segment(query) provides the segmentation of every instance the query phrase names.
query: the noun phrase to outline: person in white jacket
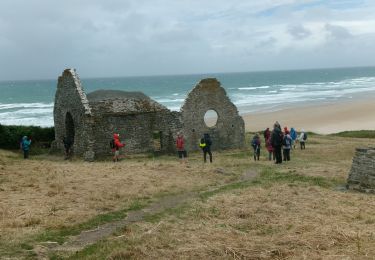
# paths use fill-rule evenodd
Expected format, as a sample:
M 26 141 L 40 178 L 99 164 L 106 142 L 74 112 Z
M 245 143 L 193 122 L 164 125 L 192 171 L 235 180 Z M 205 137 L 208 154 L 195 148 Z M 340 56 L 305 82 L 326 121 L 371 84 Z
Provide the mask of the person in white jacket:
M 305 149 L 305 143 L 307 139 L 307 135 L 304 130 L 303 128 L 300 134 L 298 139 L 300 143 L 300 147 L 302 149 L 300 150 Z

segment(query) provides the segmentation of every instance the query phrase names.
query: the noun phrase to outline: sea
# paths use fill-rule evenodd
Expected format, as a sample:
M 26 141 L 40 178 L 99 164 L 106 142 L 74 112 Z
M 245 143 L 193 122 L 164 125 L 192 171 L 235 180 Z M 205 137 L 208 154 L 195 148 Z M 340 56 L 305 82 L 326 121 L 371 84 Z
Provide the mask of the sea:
M 152 76 L 99 78 L 81 78 L 81 82 L 86 93 L 101 89 L 113 89 L 127 91 L 140 91 L 174 111 L 179 111 L 187 95 L 201 79 L 209 77 L 217 78 L 225 89 L 230 99 L 238 108 L 240 114 L 275 111 L 287 107 L 294 107 L 347 100 L 375 93 L 375 67 L 358 67 L 354 68 L 319 69 L 303 70 L 275 71 L 228 73 L 217 73 L 186 75 Z M 56 79 L 44 80 L 0 81 L 0 124 L 7 125 L 30 125 L 46 127 L 53 126 L 53 114 L 54 98 L 57 85 L 57 75 Z

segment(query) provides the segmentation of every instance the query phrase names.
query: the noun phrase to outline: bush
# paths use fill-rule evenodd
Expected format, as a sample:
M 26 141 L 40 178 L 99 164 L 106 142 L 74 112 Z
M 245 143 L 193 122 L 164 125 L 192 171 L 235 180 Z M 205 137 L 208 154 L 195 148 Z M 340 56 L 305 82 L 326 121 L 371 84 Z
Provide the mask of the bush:
M 43 128 L 36 126 L 6 126 L 0 124 L 0 149 L 8 149 L 12 150 L 15 149 L 19 149 L 19 145 L 21 140 L 23 136 L 27 136 L 32 139 L 32 147 L 45 148 L 49 148 L 51 144 L 55 137 L 54 127 Z

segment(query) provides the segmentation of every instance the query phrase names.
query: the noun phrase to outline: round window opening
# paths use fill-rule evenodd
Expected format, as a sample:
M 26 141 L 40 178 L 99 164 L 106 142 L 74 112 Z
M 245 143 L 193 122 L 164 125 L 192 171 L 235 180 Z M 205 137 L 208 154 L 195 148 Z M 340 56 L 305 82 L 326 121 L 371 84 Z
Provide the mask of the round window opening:
M 209 127 L 213 127 L 216 126 L 218 118 L 218 115 L 216 111 L 214 110 L 209 110 L 205 113 L 204 120 L 205 124 Z

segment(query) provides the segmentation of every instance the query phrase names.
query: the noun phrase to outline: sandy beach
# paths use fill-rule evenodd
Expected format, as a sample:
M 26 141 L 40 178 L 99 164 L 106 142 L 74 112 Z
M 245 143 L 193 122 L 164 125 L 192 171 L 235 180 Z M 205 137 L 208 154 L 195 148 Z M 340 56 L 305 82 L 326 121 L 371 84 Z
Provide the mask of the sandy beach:
M 294 127 L 298 130 L 302 129 L 322 134 L 326 134 L 335 133 L 343 131 L 356 130 L 375 130 L 375 103 L 373 100 L 373 94 L 365 97 L 357 98 L 347 101 L 339 101 L 335 103 L 310 105 L 295 107 L 291 107 L 272 112 L 247 113 L 242 115 L 245 121 L 246 131 L 257 131 L 265 129 L 267 127 L 272 127 L 273 122 L 279 121 L 282 126 Z

